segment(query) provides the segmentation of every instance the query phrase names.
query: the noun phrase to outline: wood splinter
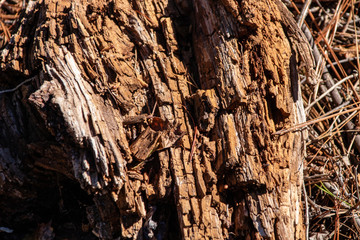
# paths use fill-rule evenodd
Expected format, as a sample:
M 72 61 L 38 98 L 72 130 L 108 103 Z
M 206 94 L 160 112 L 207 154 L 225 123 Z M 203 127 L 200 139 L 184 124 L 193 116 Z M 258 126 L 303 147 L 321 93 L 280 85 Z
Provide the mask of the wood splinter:
M 142 162 L 149 158 L 155 151 L 157 151 L 172 147 L 175 143 L 186 134 L 180 130 L 180 124 L 176 124 L 173 126 L 166 120 L 159 117 L 154 117 L 150 115 L 143 114 L 141 115 L 126 119 L 126 122 L 124 119 L 124 125 L 127 125 L 139 123 L 146 123 L 149 125 L 147 127 L 130 146 L 130 149 L 133 155 L 137 160 Z

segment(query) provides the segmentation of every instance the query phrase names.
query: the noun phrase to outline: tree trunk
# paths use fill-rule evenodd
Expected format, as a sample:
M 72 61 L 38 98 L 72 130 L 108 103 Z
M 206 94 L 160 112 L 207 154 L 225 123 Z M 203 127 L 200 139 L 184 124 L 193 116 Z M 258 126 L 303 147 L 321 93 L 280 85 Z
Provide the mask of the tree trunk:
M 298 73 L 299 61 L 310 54 L 306 44 L 302 43 L 294 21 L 281 2 L 263 0 L 181 1 L 124 0 L 102 1 L 69 1 L 42 0 L 29 2 L 18 29 L 7 46 L 1 53 L 1 89 L 20 87 L 13 91 L 4 92 L 0 97 L 1 108 L 0 165 L 0 225 L 14 230 L 13 235 L 30 234 L 70 237 L 91 236 L 91 232 L 102 239 L 304 239 L 301 199 L 302 167 L 304 133 L 288 133 L 284 135 L 273 135 L 277 131 L 303 121 L 301 97 L 299 93 Z

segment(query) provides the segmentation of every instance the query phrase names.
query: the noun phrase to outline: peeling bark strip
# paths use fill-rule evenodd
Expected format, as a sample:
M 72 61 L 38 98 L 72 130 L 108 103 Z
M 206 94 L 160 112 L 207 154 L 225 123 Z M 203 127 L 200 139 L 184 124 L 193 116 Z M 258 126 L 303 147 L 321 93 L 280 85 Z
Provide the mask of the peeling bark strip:
M 23 85 L 18 92 L 0 96 L 3 113 L 1 139 L 7 138 L 22 141 L 17 145 L 1 141 L 0 169 L 5 180 L 1 182 L 0 194 L 5 195 L 12 188 L 22 193 L 24 180 L 39 172 L 50 175 L 49 170 L 61 173 L 79 183 L 93 199 L 93 203 L 88 203 L 86 213 L 91 231 L 102 239 L 179 239 L 227 239 L 235 237 L 243 239 L 304 239 L 301 205 L 301 194 L 303 146 L 302 133 L 292 133 L 282 136 L 272 136 L 275 131 L 297 124 L 302 118 L 297 79 L 298 61 L 304 60 L 308 71 L 312 70 L 308 45 L 299 42 L 294 31 L 287 35 L 289 20 L 283 16 L 284 10 L 281 2 L 263 0 L 181 1 L 163 0 L 66 1 L 42 0 L 37 2 L 31 0 L 22 23 L 7 47 L 1 51 L 1 84 L 10 88 L 29 76 L 37 76 L 36 82 Z M 17 159 L 30 166 L 30 172 L 23 172 Z M 154 116 L 149 117 L 150 110 L 158 102 Z M 133 166 L 136 161 L 144 162 L 139 169 Z M 151 118 L 167 126 L 159 127 Z M 299 53 L 302 58 L 292 62 Z M 18 181 L 12 181 L 14 171 Z M 36 179 L 31 180 L 36 187 Z M 176 144 L 181 137 L 182 143 Z

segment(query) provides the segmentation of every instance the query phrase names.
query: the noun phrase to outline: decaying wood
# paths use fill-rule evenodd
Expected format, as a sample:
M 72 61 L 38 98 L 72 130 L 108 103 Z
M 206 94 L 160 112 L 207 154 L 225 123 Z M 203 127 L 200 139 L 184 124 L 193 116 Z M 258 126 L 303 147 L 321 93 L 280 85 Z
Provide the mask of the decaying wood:
M 228 239 L 234 237 L 248 239 L 302 239 L 304 233 L 300 198 L 302 178 L 301 163 L 303 155 L 302 133 L 291 133 L 281 136 L 272 136 L 276 131 L 299 123 L 301 106 L 294 94 L 290 77 L 291 58 L 299 53 L 310 73 L 312 66 L 308 60 L 307 44 L 293 46 L 298 32 L 285 35 L 291 25 L 283 15 L 283 8 L 272 1 L 263 0 L 183 1 L 65 1 L 44 0 L 28 3 L 27 13 L 9 45 L 1 53 L 1 85 L 11 88 L 29 76 L 37 76 L 37 81 L 23 85 L 18 91 L 1 96 L 1 109 L 5 113 L 0 121 L 6 127 L 0 139 L 10 138 L 22 144 L 1 143 L 0 164 L 2 177 L 1 194 L 7 194 L 11 188 L 23 191 L 22 183 L 38 171 L 47 174 L 59 173 L 77 181 L 92 199 L 86 205 L 87 227 L 100 239 Z M 152 117 L 146 114 L 156 101 L 158 105 L 155 115 L 169 124 L 169 128 L 157 130 L 150 127 Z M 19 162 L 26 160 L 32 166 L 29 172 L 23 172 Z M 145 161 L 139 170 L 130 169 L 135 161 Z M 16 182 L 10 181 L 13 172 L 20 177 Z

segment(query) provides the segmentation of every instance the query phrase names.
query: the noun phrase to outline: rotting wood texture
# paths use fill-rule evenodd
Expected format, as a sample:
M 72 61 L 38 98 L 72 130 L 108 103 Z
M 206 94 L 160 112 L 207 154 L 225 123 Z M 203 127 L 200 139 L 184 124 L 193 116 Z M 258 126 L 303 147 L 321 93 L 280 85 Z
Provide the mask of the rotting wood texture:
M 300 186 L 302 181 L 301 161 L 303 157 L 302 133 L 292 133 L 274 137 L 272 133 L 302 121 L 300 100 L 298 93 L 298 82 L 290 78 L 290 72 L 297 74 L 297 63 L 291 67 L 291 58 L 296 54 L 308 54 L 307 44 L 294 46 L 297 37 L 287 38 L 283 15 L 285 10 L 278 11 L 279 2 L 264 0 L 181 1 L 163 0 L 85 1 L 77 0 L 69 1 L 42 0 L 29 2 L 20 26 L 7 47 L 1 51 L 1 88 L 13 87 L 30 77 L 34 79 L 14 92 L 1 95 L 2 125 L 1 139 L 11 139 L 18 144 L 1 140 L 0 157 L 0 194 L 21 203 L 28 195 L 37 200 L 37 193 L 26 193 L 25 186 L 38 184 L 35 174 L 42 174 L 55 179 L 54 171 L 78 183 L 93 200 L 85 204 L 88 230 L 101 239 L 229 239 L 303 239 L 303 229 Z M 151 119 L 161 120 L 168 127 L 164 129 L 151 129 Z M 10 190 L 24 193 L 20 196 Z M 23 167 L 27 163 L 27 172 Z

